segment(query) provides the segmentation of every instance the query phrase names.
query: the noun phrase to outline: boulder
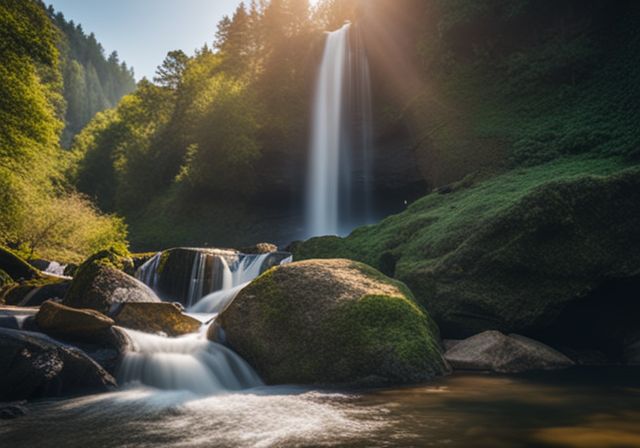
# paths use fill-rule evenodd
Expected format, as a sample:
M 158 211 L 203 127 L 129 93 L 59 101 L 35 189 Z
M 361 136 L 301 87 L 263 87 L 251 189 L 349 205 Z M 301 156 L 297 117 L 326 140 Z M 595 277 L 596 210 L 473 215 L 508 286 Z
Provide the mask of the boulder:
M 64 345 L 43 335 L 0 328 L 0 400 L 16 400 L 108 391 L 116 385 L 114 378 L 95 362 L 79 349 Z
M 550 370 L 566 368 L 574 365 L 573 361 L 561 353 L 537 341 L 518 335 L 512 334 L 508 336 L 496 331 L 487 331 L 455 343 L 445 354 L 445 358 L 454 369 L 461 370 L 480 370 L 504 373 L 515 373 L 534 370 Z
M 163 333 L 169 336 L 179 336 L 198 331 L 201 326 L 200 321 L 183 313 L 181 307 L 177 304 L 165 302 L 159 303 L 125 303 L 115 309 L 113 316 L 117 325 L 124 327 L 148 333 Z
M 278 250 L 278 246 L 274 244 L 270 243 L 266 243 L 258 243 L 252 246 L 245 247 L 240 249 L 240 252 L 246 254 L 265 254 L 279 251 Z
M 57 277 L 46 275 L 40 278 L 17 283 L 6 289 L 3 294 L 5 303 L 9 305 L 30 307 L 39 305 L 48 300 L 53 300 L 62 301 L 72 281 Z
M 424 309 L 415 303 L 410 291 L 402 284 L 388 278 L 366 265 L 348 260 L 312 260 L 274 267 L 244 288 L 220 316 L 219 321 L 224 330 L 228 344 L 249 362 L 268 383 L 380 385 L 419 382 L 447 372 L 447 366 L 441 355 L 437 328 Z
M 40 277 L 39 271 L 24 260 L 12 251 L 10 249 L 0 246 L 0 268 L 14 280 L 28 280 Z
M 110 318 L 92 309 L 82 309 L 72 308 L 56 302 L 50 301 L 45 301 L 36 315 L 36 323 L 41 331 L 53 337 L 72 340 L 95 341 L 100 341 L 104 339 L 115 322 Z
M 128 275 L 115 267 L 111 263 L 100 260 L 95 261 L 90 259 L 80 266 L 64 298 L 63 303 L 68 306 L 75 308 L 89 308 L 108 315 L 113 304 L 131 302 L 160 302 L 160 300 L 151 289 L 136 279 Z

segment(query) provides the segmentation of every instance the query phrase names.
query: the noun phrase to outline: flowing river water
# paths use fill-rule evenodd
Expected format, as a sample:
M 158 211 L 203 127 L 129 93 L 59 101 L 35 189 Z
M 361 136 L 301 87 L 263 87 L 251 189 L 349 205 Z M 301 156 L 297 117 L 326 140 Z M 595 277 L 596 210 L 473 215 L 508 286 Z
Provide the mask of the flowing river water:
M 6 447 L 159 447 L 309 447 L 332 446 L 365 447 L 442 447 L 523 447 L 552 446 L 569 447 L 640 446 L 640 369 L 583 369 L 513 376 L 500 376 L 480 374 L 456 374 L 421 386 L 356 392 L 316 390 L 292 387 L 258 387 L 238 392 L 228 392 L 211 395 L 198 395 L 192 392 L 161 391 L 136 385 L 120 392 L 71 399 L 35 402 L 29 405 L 30 414 L 16 420 L 0 422 L 0 442 Z

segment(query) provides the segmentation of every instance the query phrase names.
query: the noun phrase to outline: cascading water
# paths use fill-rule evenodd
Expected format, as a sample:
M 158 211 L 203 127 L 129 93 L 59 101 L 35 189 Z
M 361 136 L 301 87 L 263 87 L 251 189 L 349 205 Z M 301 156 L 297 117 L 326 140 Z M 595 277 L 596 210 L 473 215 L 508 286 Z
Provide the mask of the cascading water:
M 123 384 L 140 383 L 160 389 L 171 390 L 186 390 L 201 395 L 211 395 L 227 391 L 239 390 L 262 385 L 260 378 L 244 360 L 232 351 L 222 345 L 208 341 L 205 334 L 201 333 L 188 335 L 178 338 L 171 338 L 143 333 L 131 330 L 125 330 L 134 345 L 133 350 L 125 355 L 118 373 L 119 381 Z
M 132 348 L 124 355 L 118 374 L 121 384 L 142 384 L 163 390 L 185 390 L 201 395 L 209 395 L 255 387 L 263 385 L 260 378 L 242 358 L 224 346 L 207 340 L 207 328 L 246 285 L 266 269 L 273 254 L 250 255 L 234 253 L 235 258 L 230 264 L 225 257 L 203 251 L 195 255 L 191 272 L 188 295 L 189 313 L 195 313 L 204 323 L 200 332 L 176 338 L 171 338 L 124 329 L 132 343 Z M 152 287 L 158 284 L 158 269 L 162 255 L 158 253 L 138 269 L 137 277 Z M 216 290 L 202 298 L 206 284 L 213 285 Z M 280 264 L 292 261 L 289 257 L 281 260 Z
M 345 24 L 341 29 L 327 34 L 324 52 L 318 76 L 313 108 L 307 192 L 306 228 L 307 236 L 330 235 L 342 235 L 359 225 L 368 223 L 371 213 L 372 169 L 370 157 L 372 139 L 370 78 L 369 67 L 360 34 L 356 29 L 355 38 L 351 39 L 352 24 Z

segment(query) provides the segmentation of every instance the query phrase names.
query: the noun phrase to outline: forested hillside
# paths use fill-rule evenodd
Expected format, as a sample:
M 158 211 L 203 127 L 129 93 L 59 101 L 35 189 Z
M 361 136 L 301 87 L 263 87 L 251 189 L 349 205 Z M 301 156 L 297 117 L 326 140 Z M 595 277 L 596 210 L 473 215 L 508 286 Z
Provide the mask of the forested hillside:
M 637 69 L 639 36 L 634 24 L 640 13 L 635 2 L 498 0 L 474 1 L 412 0 L 359 2 L 328 0 L 311 9 L 307 0 L 277 0 L 240 5 L 234 15 L 220 23 L 212 44 L 189 56 L 179 50 L 170 53 L 160 68 L 155 83 L 143 82 L 135 93 L 125 98 L 116 109 L 99 115 L 81 134 L 73 148 L 80 162 L 74 178 L 80 190 L 95 198 L 104 210 L 124 214 L 131 223 L 136 242 L 143 246 L 208 243 L 243 243 L 262 237 L 283 241 L 295 237 L 299 226 L 307 159 L 309 116 L 315 74 L 321 55 L 324 29 L 337 29 L 346 19 L 355 22 L 364 38 L 372 70 L 374 96 L 376 187 L 379 196 L 391 201 L 396 212 L 404 201 L 468 176 L 484 177 L 516 167 L 542 163 L 559 157 L 579 153 L 636 157 L 640 135 L 633 121 L 638 105 Z
M 80 259 L 95 250 L 113 243 L 125 244 L 126 229 L 122 219 L 104 215 L 97 211 L 89 200 L 78 194 L 64 175 L 73 163 L 69 152 L 61 148 L 60 140 L 64 127 L 67 104 L 64 94 L 65 88 L 59 47 L 63 46 L 62 36 L 49 17 L 42 3 L 34 1 L 8 0 L 0 3 L 0 244 L 9 246 L 30 257 L 40 256 L 72 261 Z
M 64 86 L 63 94 L 66 101 L 65 127 L 62 139 L 62 143 L 64 147 L 70 146 L 73 137 L 84 128 L 97 112 L 116 106 L 122 97 L 135 89 L 136 85 L 134 78 L 133 69 L 127 66 L 126 62 L 120 60 L 115 50 L 106 58 L 103 48 L 93 33 L 87 35 L 80 24 L 76 24 L 72 21 L 67 21 L 62 12 L 56 12 L 51 5 L 47 11 L 56 27 L 62 34 L 58 41 Z

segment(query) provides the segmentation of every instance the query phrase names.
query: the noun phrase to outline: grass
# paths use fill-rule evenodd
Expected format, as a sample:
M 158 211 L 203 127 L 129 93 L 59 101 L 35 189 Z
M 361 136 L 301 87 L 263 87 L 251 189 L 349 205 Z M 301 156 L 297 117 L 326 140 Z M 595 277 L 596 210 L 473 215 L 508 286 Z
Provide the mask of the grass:
M 567 180 L 587 175 L 608 175 L 629 167 L 628 162 L 619 157 L 599 158 L 588 155 L 563 158 L 549 163 L 536 166 L 519 168 L 448 194 L 432 193 L 415 202 L 403 213 L 389 217 L 375 225 L 358 228 L 346 239 L 331 237 L 310 240 L 295 249 L 296 259 L 339 257 L 349 258 L 362 261 L 381 270 L 386 274 L 393 275 L 407 264 L 419 263 L 423 265 L 430 265 L 457 247 L 488 219 L 513 205 L 536 188 L 547 183 L 559 180 Z M 393 262 L 402 256 L 397 267 Z

